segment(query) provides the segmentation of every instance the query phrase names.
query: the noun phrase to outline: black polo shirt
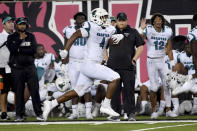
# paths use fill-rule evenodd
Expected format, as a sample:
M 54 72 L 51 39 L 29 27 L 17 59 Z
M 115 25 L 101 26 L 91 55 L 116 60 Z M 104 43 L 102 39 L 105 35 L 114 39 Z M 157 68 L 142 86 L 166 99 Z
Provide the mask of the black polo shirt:
M 121 31 L 116 25 L 116 34 L 122 34 L 125 36 L 120 44 L 121 45 L 109 45 L 109 56 L 107 64 L 108 66 L 109 67 L 113 69 L 123 69 L 130 70 L 134 69 L 134 66 L 132 64 L 132 60 L 135 54 L 135 47 L 138 47 L 145 44 L 145 43 L 143 39 L 140 35 L 136 29 L 132 28 L 128 25 L 126 28 Z

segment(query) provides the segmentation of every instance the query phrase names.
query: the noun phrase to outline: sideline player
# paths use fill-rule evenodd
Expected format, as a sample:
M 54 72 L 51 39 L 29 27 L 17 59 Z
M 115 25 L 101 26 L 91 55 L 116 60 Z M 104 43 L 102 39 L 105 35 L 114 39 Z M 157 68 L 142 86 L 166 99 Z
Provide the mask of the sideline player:
M 146 19 L 142 19 L 141 22 L 141 26 L 138 33 L 142 34 L 142 37 L 147 39 L 147 64 L 148 74 L 150 81 L 151 87 L 150 96 L 152 108 L 152 112 L 153 112 L 151 116 L 152 119 L 156 119 L 159 115 L 156 112 L 156 93 L 158 90 L 159 86 L 158 79 L 156 74 L 158 73 L 161 79 L 164 90 L 164 92 L 167 110 L 166 108 L 166 116 L 169 117 L 176 117 L 177 115 L 171 111 L 171 96 L 170 91 L 166 86 L 164 78 L 166 73 L 166 69 L 162 66 L 165 64 L 164 56 L 165 58 L 165 47 L 166 47 L 172 68 L 174 71 L 175 69 L 175 63 L 174 63 L 172 50 L 171 43 L 171 38 L 173 33 L 171 28 L 167 26 L 165 26 L 165 21 L 164 16 L 158 13 L 157 13 L 152 16 L 151 21 L 151 25 L 146 25 Z

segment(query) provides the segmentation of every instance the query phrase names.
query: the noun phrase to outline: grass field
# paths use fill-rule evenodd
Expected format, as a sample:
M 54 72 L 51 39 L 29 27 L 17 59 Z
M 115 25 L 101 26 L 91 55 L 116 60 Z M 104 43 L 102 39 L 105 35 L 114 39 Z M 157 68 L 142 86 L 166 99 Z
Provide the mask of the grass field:
M 146 131 L 150 130 L 157 131 L 197 131 L 197 116 L 179 116 L 178 118 L 170 119 L 166 119 L 166 117 L 161 117 L 160 116 L 158 120 L 150 121 L 150 116 L 138 116 L 136 117 L 137 121 L 134 122 L 126 121 L 115 122 L 107 121 L 106 118 L 100 117 L 95 119 L 91 121 L 84 120 L 84 118 L 80 118 L 79 120 L 70 121 L 65 118 L 50 118 L 49 121 L 45 122 L 36 122 L 36 118 L 30 118 L 30 117 L 24 122 L 19 122 L 17 123 L 13 121 L 13 119 L 7 122 L 0 121 L 0 131 Z

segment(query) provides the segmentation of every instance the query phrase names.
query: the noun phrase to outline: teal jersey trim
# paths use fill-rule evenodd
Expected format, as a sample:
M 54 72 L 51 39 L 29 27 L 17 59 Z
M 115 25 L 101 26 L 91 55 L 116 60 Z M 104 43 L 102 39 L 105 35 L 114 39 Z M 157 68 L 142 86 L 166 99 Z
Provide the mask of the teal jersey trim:
M 197 40 L 194 34 L 190 33 L 188 34 L 193 36 L 194 37 L 190 40 L 192 41 Z
M 88 33 L 88 37 L 89 35 L 89 34 L 91 26 L 89 22 L 87 22 L 88 24 L 88 28 L 85 28 Z

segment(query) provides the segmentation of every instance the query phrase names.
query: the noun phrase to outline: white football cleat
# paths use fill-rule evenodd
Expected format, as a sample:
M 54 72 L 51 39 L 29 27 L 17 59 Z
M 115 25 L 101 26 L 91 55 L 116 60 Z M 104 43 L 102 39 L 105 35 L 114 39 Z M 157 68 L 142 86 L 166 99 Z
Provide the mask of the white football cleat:
M 157 112 L 153 112 L 151 115 L 151 119 L 157 119 L 159 116 Z
M 174 108 L 172 112 L 176 114 L 178 117 L 179 115 L 179 108 L 175 109 Z
M 166 112 L 166 117 L 172 117 L 173 118 L 178 116 L 178 115 L 171 111 L 167 111 L 169 112 Z
M 111 116 L 121 116 L 111 108 L 110 103 L 109 104 L 102 102 L 100 110 L 101 113 L 103 113 L 107 114 Z
M 127 113 L 124 113 L 124 117 L 123 118 L 124 120 L 128 120 L 128 118 Z
M 88 120 L 92 120 L 93 118 L 91 113 L 87 114 L 86 115 L 86 119 Z
M 164 110 L 163 109 L 159 109 L 157 112 L 158 116 L 162 116 L 164 114 Z
M 146 109 L 142 110 L 137 114 L 140 115 L 144 115 L 145 114 L 145 110 Z
M 78 117 L 78 114 L 71 114 L 68 118 L 69 120 L 78 119 L 79 115 Z
M 45 101 L 44 102 L 43 115 L 44 121 L 47 121 L 48 116 L 50 112 L 52 109 L 52 102 L 47 100 Z
M 97 117 L 98 116 L 100 112 L 99 111 L 100 107 L 99 109 L 96 105 L 95 108 L 93 110 L 92 115 L 93 117 Z
M 191 115 L 197 115 L 197 106 L 193 106 L 191 113 Z

